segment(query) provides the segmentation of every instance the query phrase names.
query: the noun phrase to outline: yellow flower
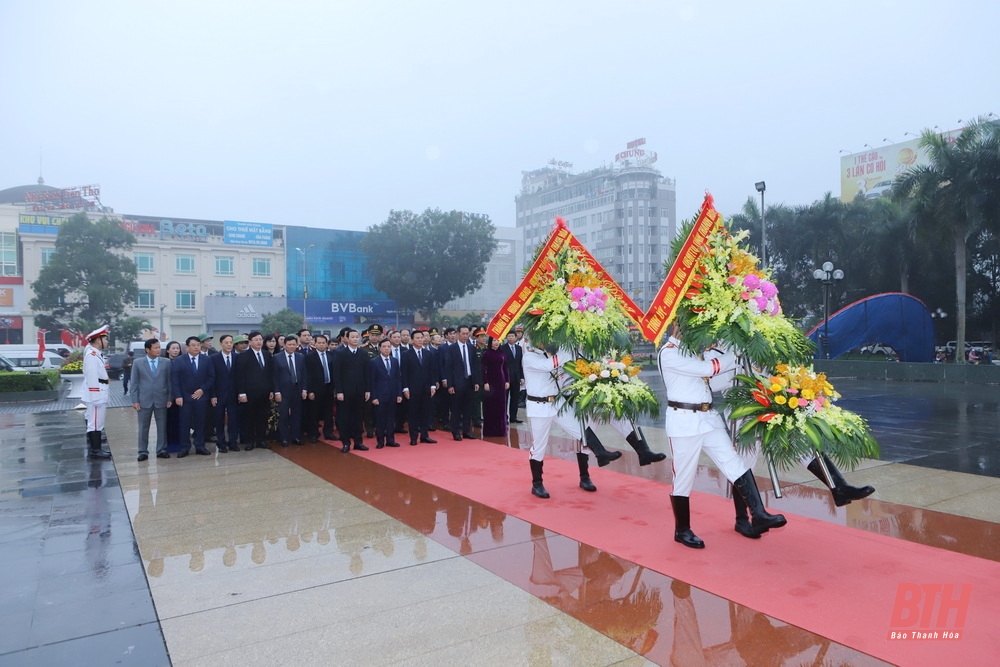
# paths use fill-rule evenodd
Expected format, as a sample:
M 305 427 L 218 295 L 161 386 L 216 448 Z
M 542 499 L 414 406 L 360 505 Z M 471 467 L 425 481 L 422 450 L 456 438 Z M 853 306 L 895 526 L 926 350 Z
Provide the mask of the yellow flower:
M 775 382 L 771 384 L 770 389 L 771 392 L 778 392 L 782 390 L 782 385 L 776 382 Z
M 621 363 L 622 363 L 627 366 L 631 366 L 633 362 L 633 360 L 631 356 L 630 355 L 626 355 L 621 358 Z
M 788 401 L 788 406 L 793 409 L 797 408 L 799 404 L 799 400 L 797 397 L 793 396 Z
M 611 373 L 611 377 L 618 377 L 620 374 L 621 373 L 617 370 L 612 370 Z
M 783 395 L 779 394 L 779 395 L 774 396 L 773 401 L 779 405 L 783 405 L 787 402 L 787 398 Z
M 812 389 L 802 389 L 802 397 L 807 400 L 813 400 L 817 394 Z

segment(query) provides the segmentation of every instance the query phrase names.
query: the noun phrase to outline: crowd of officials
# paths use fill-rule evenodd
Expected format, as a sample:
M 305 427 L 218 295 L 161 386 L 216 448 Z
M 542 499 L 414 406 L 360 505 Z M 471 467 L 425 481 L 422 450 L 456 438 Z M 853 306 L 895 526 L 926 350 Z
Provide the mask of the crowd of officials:
M 323 439 L 340 442 L 344 452 L 369 449 L 363 438 L 374 439 L 376 448 L 400 446 L 396 435 L 408 435 L 409 445 L 436 442 L 430 434 L 438 430 L 449 432 L 453 440 L 474 439 L 473 428 L 481 428 L 481 437 L 505 437 L 510 423 L 521 423 L 517 416 L 524 399 L 522 331 L 514 330 L 502 341 L 489 337 L 484 330 L 463 325 L 456 328 L 386 331 L 376 323 L 363 332 L 347 326 L 333 339 L 305 328 L 289 336 L 253 331 L 246 335 L 220 335 L 218 349 L 209 333 L 167 343 L 164 350 L 155 338 L 145 342 L 145 356 L 132 362 L 128 395 L 139 416 L 138 455 L 140 462 L 149 458 L 148 431 L 153 418 L 157 424 L 156 457 L 185 457 L 191 452 L 209 456 L 208 444 L 214 441 L 218 454 L 270 447 L 270 442 L 285 447 Z

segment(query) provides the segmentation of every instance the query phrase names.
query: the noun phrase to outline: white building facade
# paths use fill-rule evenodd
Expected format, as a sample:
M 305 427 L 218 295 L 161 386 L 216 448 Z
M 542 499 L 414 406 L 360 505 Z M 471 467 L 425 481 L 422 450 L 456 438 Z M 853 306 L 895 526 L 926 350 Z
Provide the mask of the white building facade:
M 531 261 L 536 247 L 548 238 L 557 216 L 563 218 L 570 229 L 641 308 L 645 309 L 662 284 L 665 274 L 663 265 L 670 255 L 670 245 L 677 233 L 675 181 L 665 177 L 652 166 L 657 154 L 644 148 L 645 139 L 630 142 L 627 148 L 616 155 L 612 166 L 598 168 L 579 174 L 572 174 L 572 164 L 553 161 L 543 168 L 522 173 L 522 188 L 516 199 L 516 226 L 523 234 L 526 259 Z

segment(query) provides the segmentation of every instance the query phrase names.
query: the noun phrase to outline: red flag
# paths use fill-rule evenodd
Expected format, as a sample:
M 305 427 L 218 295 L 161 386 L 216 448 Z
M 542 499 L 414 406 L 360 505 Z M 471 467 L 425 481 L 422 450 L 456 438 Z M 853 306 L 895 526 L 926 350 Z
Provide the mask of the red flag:
M 62 329 L 60 333 L 60 339 L 62 344 L 66 345 L 70 347 L 74 347 L 74 341 L 70 331 L 66 329 Z
M 39 349 L 37 357 L 37 361 L 41 362 L 44 358 L 45 346 L 45 335 L 49 331 L 42 329 L 38 329 L 37 333 L 39 346 Z

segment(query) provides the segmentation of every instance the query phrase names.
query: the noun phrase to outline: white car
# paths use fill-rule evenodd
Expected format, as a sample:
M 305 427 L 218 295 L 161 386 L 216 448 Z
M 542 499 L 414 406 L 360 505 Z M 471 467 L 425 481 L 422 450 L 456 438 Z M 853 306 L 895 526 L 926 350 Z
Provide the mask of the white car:
M 893 180 L 884 180 L 879 182 L 865 193 L 865 199 L 873 199 L 878 198 L 887 193 L 891 190 L 893 184 Z

